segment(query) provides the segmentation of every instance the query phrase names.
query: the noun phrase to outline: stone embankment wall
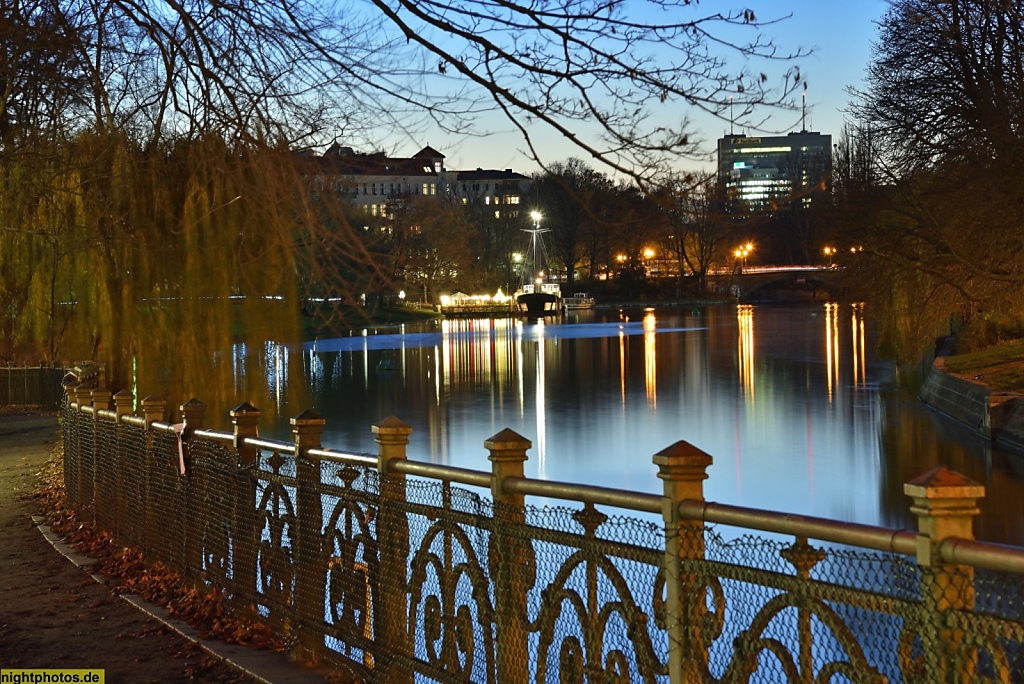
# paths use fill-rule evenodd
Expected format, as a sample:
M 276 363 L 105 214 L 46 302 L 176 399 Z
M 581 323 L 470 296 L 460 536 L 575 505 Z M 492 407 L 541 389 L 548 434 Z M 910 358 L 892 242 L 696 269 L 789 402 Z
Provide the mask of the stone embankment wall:
M 993 391 L 981 382 L 954 375 L 946 370 L 945 357 L 949 355 L 951 344 L 946 343 L 940 349 L 919 394 L 920 399 L 928 405 L 968 426 L 983 436 L 989 438 L 1000 445 L 1024 451 L 1024 396 L 1014 393 Z

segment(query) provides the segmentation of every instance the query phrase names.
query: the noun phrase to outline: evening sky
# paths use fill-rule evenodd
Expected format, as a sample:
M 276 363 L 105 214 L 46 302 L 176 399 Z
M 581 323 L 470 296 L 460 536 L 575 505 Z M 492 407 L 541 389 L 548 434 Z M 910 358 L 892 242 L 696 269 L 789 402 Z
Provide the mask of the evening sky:
M 749 0 L 745 3 L 740 0 L 706 0 L 698 6 L 702 12 L 717 11 L 719 6 L 751 8 L 760 20 L 790 16 L 763 29 L 763 35 L 772 39 L 783 53 L 810 49 L 811 54 L 785 66 L 798 65 L 806 83 L 806 120 L 797 95 L 795 110 L 774 112 L 760 131 L 739 122 L 733 125 L 733 131 L 759 135 L 783 134 L 804 129 L 831 135 L 838 140 L 850 98 L 846 89 L 861 86 L 877 33 L 877 25 L 888 5 L 887 0 Z M 511 168 L 529 175 L 538 167 L 523 151 L 525 147 L 519 134 L 507 121 L 495 119 L 484 123 L 489 133 L 486 137 L 463 139 L 435 131 L 425 131 L 422 138 L 406 145 L 395 143 L 395 153 L 411 155 L 427 144 L 447 155 L 446 165 L 448 169 Z M 730 122 L 691 111 L 691 132 L 703 142 L 704 159 L 691 161 L 685 169 L 712 168 L 715 140 L 730 132 Z M 585 154 L 553 133 L 532 130 L 540 144 L 546 162 L 563 160 L 571 156 L 585 158 Z M 769 64 L 764 69 L 776 77 L 782 73 L 783 67 Z M 741 60 L 735 58 L 736 69 L 743 67 Z

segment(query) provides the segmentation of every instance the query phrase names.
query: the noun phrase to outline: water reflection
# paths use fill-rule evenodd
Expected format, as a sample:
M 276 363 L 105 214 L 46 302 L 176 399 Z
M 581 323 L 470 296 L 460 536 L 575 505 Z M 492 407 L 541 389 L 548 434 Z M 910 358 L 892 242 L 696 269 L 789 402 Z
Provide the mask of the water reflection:
M 825 303 L 825 325 L 826 367 L 828 396 L 829 402 L 833 402 L 834 386 L 840 382 L 840 372 L 839 321 L 839 303 Z
M 710 306 L 698 316 L 671 309 L 593 313 L 592 322 L 541 325 L 508 320 L 456 321 L 308 343 L 303 349 L 237 346 L 238 387 L 260 376 L 279 418 L 262 423 L 264 433 L 288 439 L 287 418 L 311 406 L 328 419 L 323 442 L 332 447 L 374 452 L 371 424 L 393 414 L 413 426 L 410 457 L 480 469 L 489 468 L 482 442 L 506 426 L 534 442 L 525 468 L 528 476 L 660 492 L 652 455 L 684 438 L 716 458 L 705 487 L 709 500 L 902 528 L 915 526 L 902 484 L 942 462 L 987 486 L 977 533 L 994 541 L 1024 542 L 1019 517 L 1021 457 L 1007 455 L 895 390 L 893 366 L 874 358 L 872 332 L 866 307 L 816 303 L 803 306 Z M 295 383 L 301 381 L 312 394 L 310 403 L 296 403 Z M 390 355 L 394 370 L 381 373 L 379 362 Z
M 643 318 L 644 338 L 645 382 L 647 401 L 650 408 L 656 409 L 657 403 L 657 355 L 656 340 L 657 326 L 656 317 L 653 309 L 647 309 Z
M 740 383 L 752 404 L 754 397 L 754 357 L 755 353 L 754 342 L 754 305 L 737 305 L 737 322 L 738 326 L 737 345 L 737 352 Z

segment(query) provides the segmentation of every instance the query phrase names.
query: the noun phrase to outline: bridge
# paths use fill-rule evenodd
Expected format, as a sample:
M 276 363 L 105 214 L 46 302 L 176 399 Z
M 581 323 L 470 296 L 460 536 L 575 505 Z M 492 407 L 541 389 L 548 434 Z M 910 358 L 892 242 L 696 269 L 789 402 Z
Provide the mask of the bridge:
M 708 274 L 708 285 L 713 291 L 731 295 L 743 301 L 757 301 L 781 299 L 805 299 L 834 298 L 839 296 L 841 287 L 840 270 L 834 267 L 815 265 L 794 265 L 790 266 L 752 266 L 734 269 L 718 269 Z

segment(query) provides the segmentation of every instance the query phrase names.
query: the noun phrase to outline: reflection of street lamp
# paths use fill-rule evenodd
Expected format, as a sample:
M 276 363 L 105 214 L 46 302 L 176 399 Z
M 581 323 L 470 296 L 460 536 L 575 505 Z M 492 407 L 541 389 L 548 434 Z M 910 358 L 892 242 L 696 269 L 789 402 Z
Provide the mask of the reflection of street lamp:
M 749 242 L 737 248 L 734 252 L 737 262 L 737 269 L 741 274 L 746 266 L 746 260 L 753 249 L 753 244 Z

